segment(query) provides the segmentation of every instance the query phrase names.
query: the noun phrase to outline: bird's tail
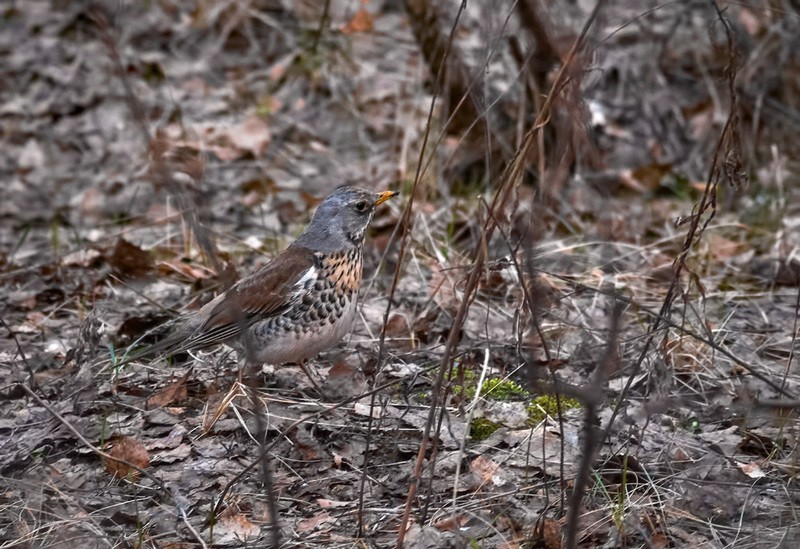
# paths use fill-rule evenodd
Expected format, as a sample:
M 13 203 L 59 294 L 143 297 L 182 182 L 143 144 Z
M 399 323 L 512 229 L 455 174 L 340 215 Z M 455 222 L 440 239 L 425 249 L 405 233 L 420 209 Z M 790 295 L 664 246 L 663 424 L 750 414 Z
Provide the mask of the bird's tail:
M 161 359 L 187 351 L 192 346 L 186 345 L 201 323 L 193 316 L 183 316 L 155 327 L 147 331 L 125 348 L 123 353 L 116 360 L 117 366 L 144 359 Z M 143 341 L 148 340 L 154 337 L 160 338 L 155 343 L 143 345 Z

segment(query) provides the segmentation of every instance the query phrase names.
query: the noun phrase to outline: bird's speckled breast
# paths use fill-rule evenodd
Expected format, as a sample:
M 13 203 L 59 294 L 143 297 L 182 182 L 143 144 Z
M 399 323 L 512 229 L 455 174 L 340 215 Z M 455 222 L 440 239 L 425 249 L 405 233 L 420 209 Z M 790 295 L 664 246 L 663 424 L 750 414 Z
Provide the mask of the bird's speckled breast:
M 362 274 L 362 255 L 361 248 L 356 248 L 335 254 L 331 254 L 319 257 L 321 265 L 321 278 L 326 278 L 333 281 L 338 290 L 347 294 L 352 294 L 358 291 L 360 285 Z
M 255 324 L 252 328 L 252 333 L 257 343 L 257 360 L 274 364 L 300 361 L 313 356 L 339 342 L 352 328 L 356 315 L 357 295 L 362 275 L 362 256 L 360 247 L 350 250 L 333 254 L 316 254 L 317 260 L 313 277 L 308 277 L 299 291 L 299 301 L 286 313 Z

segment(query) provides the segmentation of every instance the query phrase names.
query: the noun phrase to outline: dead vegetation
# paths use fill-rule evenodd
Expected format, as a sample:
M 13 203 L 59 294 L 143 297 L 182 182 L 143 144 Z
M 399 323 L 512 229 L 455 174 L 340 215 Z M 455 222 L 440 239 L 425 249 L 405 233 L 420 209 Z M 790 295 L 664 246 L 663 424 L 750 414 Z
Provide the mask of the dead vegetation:
M 0 406 L 0 547 L 547 547 L 794 547 L 800 538 L 797 504 L 800 299 L 800 197 L 798 167 L 800 10 L 791 2 L 477 2 L 451 5 L 417 1 L 298 2 L 218 1 L 103 4 L 29 0 L 1 7 L 0 164 L 1 395 Z M 358 327 L 339 348 L 310 362 L 320 390 L 296 366 L 244 368 L 234 351 L 222 348 L 163 361 L 122 362 L 127 345 L 184 309 L 196 309 L 294 240 L 322 195 L 341 183 L 401 190 L 404 198 L 381 213 L 371 228 Z

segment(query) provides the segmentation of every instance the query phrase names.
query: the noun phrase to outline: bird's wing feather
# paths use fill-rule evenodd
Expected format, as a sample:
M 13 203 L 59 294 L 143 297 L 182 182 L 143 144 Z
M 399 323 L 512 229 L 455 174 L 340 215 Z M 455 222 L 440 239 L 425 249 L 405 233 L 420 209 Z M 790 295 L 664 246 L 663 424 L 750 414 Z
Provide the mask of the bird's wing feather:
M 209 334 L 219 331 L 226 334 L 226 339 L 241 333 L 243 327 L 251 325 L 255 322 L 280 314 L 289 309 L 304 289 L 297 284 L 310 270 L 315 268 L 316 259 L 312 252 L 302 247 L 291 246 L 275 259 L 242 280 L 229 290 L 208 304 L 199 312 L 199 316 L 206 319 L 197 330 L 197 334 Z M 215 343 L 223 340 L 215 339 Z
M 165 356 L 219 344 L 240 336 L 245 329 L 254 323 L 285 312 L 305 293 L 304 282 L 309 274 L 314 272 L 316 259 L 313 253 L 305 248 L 292 245 L 270 262 L 241 280 L 227 291 L 208 303 L 199 311 L 176 320 L 174 326 L 166 337 L 136 357 L 147 355 Z

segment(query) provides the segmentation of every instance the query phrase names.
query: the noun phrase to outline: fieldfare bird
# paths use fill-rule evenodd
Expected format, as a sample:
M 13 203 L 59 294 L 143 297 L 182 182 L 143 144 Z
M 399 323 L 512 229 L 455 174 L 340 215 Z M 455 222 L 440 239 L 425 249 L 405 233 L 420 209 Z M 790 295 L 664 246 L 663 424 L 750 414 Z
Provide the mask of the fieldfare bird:
M 375 193 L 352 186 L 338 188 L 319 205 L 304 233 L 282 253 L 195 312 L 174 321 L 166 338 L 133 358 L 149 355 L 169 356 L 222 343 L 238 341 L 244 349 L 248 361 L 278 365 L 289 362 L 299 362 L 312 357 L 336 344 L 351 331 L 356 315 L 357 296 L 362 276 L 362 251 L 366 229 L 377 207 L 398 193 L 390 191 Z

